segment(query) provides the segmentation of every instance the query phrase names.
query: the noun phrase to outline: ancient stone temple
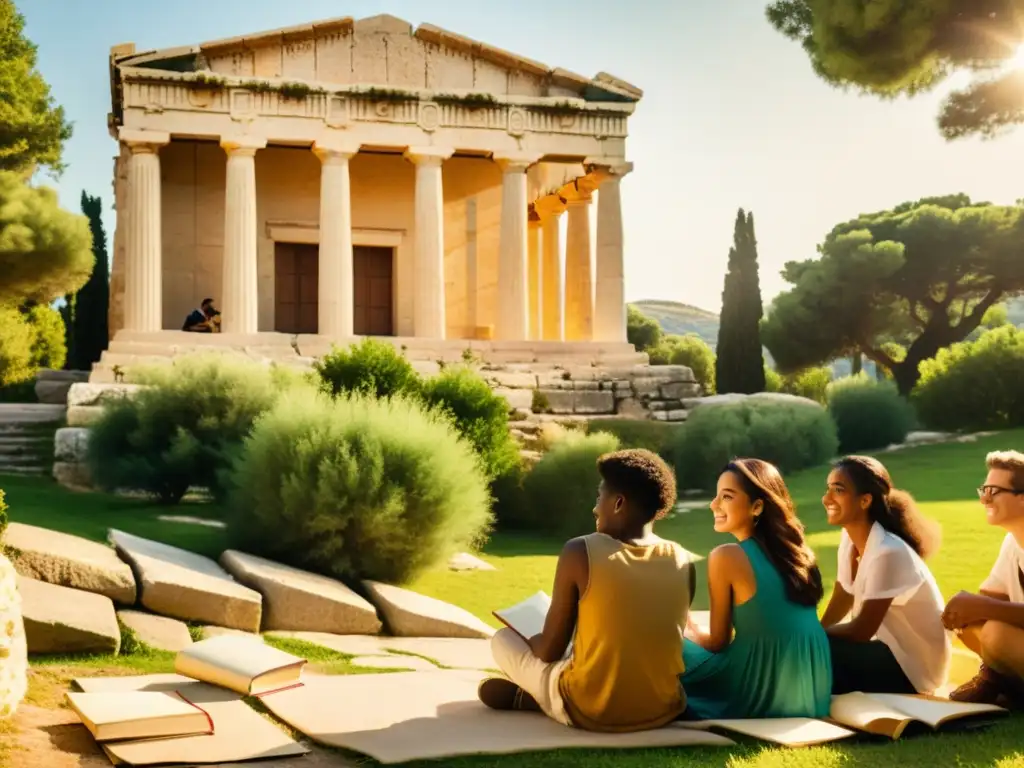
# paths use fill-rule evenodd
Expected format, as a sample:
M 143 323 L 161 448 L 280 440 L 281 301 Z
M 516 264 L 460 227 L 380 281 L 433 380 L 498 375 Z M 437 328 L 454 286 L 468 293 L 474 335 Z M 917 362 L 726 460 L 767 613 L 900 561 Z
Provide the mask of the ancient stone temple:
M 626 152 L 627 123 L 643 92 L 608 74 L 586 77 L 524 58 L 427 24 L 416 27 L 388 15 L 358 20 L 343 18 L 160 51 L 137 51 L 132 43 L 111 50 L 111 134 L 119 143 L 115 174 L 117 219 L 111 287 L 112 355 L 130 350 L 157 355 L 159 343 L 186 343 L 180 331 L 184 318 L 208 296 L 222 312 L 222 338 L 186 341 L 295 349 L 308 356 L 357 336 L 391 337 L 412 349 L 479 349 L 508 361 L 581 356 L 623 363 L 646 361 L 626 342 L 620 182 L 631 168 Z

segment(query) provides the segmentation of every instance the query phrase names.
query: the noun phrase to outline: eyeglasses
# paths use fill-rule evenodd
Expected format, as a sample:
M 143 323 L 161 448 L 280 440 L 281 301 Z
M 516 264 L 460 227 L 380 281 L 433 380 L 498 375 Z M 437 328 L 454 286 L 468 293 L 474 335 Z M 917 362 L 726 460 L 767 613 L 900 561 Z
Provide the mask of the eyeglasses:
M 977 488 L 978 497 L 983 499 L 986 495 L 992 498 L 994 498 L 1002 493 L 1007 493 L 1016 496 L 1024 494 L 1024 491 L 992 485 L 985 485 Z

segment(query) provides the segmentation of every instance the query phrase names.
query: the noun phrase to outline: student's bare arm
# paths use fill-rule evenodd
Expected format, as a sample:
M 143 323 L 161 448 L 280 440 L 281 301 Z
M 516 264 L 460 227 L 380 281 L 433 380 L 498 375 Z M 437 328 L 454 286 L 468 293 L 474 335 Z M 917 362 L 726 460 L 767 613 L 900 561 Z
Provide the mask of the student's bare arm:
M 543 631 L 529 639 L 529 644 L 535 656 L 548 663 L 562 659 L 574 633 L 578 612 L 578 603 L 589 576 L 589 568 L 586 545 L 582 538 L 568 541 L 558 559 L 552 592 L 551 606 L 547 614 Z
M 868 642 L 874 637 L 891 605 L 893 598 L 869 600 L 864 602 L 859 612 L 851 621 L 826 627 L 826 631 L 829 636 L 860 642 Z
M 947 605 L 943 613 L 943 623 L 947 629 L 953 630 L 988 621 L 996 621 L 1024 629 L 1024 604 L 1011 602 L 1008 596 L 998 593 L 984 592 L 977 594 L 962 592 L 954 596 Z
M 833 591 L 830 600 L 821 620 L 822 627 L 828 628 L 837 624 L 848 615 L 853 606 L 854 601 L 853 596 L 848 593 L 837 580 L 834 585 Z
M 708 555 L 708 581 L 710 604 L 710 633 L 696 632 L 694 640 L 705 649 L 714 652 L 722 651 L 730 642 L 732 637 L 733 586 L 733 576 L 743 565 L 744 554 L 738 545 L 729 545 L 719 546 Z

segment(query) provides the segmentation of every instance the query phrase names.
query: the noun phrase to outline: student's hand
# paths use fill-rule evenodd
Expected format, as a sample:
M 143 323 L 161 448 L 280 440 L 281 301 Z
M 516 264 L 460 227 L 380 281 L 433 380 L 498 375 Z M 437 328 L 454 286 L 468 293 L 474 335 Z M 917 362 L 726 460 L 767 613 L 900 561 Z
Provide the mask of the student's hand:
M 942 616 L 942 621 L 945 628 L 951 630 L 960 629 L 969 625 L 981 622 L 986 620 L 987 599 L 981 596 L 964 591 L 960 591 L 952 598 L 944 609 Z

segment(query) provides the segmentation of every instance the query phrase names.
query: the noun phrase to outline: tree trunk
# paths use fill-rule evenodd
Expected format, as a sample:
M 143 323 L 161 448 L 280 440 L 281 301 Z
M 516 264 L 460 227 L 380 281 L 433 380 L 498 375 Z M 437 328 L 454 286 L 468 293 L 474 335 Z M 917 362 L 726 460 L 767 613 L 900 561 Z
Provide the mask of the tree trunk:
M 855 376 L 861 373 L 862 369 L 862 362 L 863 360 L 861 352 L 856 352 L 851 359 L 851 375 Z
M 905 361 L 895 364 L 891 370 L 899 392 L 903 397 L 908 397 L 918 381 L 920 377 L 918 369 L 919 361 L 915 361 L 911 362 L 909 358 Z

